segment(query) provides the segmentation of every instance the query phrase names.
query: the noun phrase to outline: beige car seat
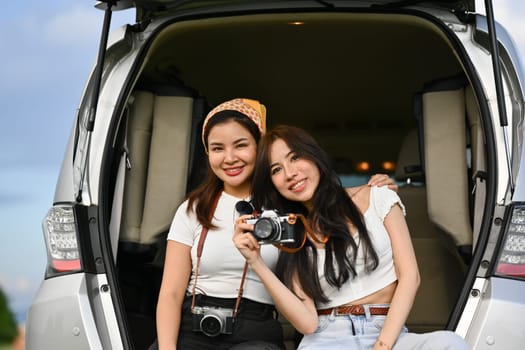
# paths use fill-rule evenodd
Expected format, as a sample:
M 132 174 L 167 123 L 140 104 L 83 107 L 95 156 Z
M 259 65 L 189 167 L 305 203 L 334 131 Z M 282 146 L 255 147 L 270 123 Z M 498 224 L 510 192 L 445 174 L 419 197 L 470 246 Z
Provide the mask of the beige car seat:
M 129 99 L 127 113 L 123 121 L 122 129 L 125 134 L 122 143 L 123 152 L 116 178 L 110 227 L 112 246 L 117 265 L 123 302 L 125 306 L 130 336 L 136 349 L 144 349 L 152 343 L 156 336 L 155 323 L 155 311 L 164 260 L 166 235 L 177 208 L 184 198 L 187 190 L 190 146 L 194 104 L 193 98 L 184 96 L 165 96 L 146 91 L 135 91 Z
M 159 96 L 149 92 L 135 91 L 128 119 L 127 138 L 129 165 L 126 171 L 124 190 L 123 211 L 119 239 L 121 243 L 128 242 L 147 245 L 154 243 L 159 234 L 168 230 L 177 207 L 184 198 L 186 190 L 189 148 L 193 101 L 191 97 L 173 96 Z
M 395 176 L 397 181 L 401 183 L 399 190 L 399 195 L 406 208 L 406 217 L 417 259 L 421 278 L 421 284 L 412 309 L 407 321 L 407 326 L 411 332 L 423 332 L 444 329 L 462 286 L 465 270 L 465 266 L 456 249 L 453 239 L 433 224 L 429 218 L 427 204 L 427 189 L 424 183 L 424 177 L 420 160 L 418 136 L 417 129 L 408 133 L 400 149 Z

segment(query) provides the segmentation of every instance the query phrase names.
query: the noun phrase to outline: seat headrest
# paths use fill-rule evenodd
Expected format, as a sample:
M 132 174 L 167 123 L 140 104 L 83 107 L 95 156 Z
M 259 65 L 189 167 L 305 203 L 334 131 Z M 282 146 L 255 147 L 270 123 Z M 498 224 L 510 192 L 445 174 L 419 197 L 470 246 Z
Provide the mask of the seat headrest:
M 413 129 L 405 136 L 398 155 L 398 159 L 396 167 L 395 176 L 396 180 L 400 182 L 406 182 L 407 180 L 419 182 L 423 182 L 424 178 L 420 158 L 420 154 L 417 129 Z

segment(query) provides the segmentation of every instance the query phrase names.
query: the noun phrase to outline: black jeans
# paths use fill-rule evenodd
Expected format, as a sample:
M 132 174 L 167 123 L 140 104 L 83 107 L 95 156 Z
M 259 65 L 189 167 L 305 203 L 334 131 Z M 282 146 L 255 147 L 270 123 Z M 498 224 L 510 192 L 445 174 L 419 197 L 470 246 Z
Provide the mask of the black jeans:
M 283 341 L 283 334 L 282 327 L 276 316 L 277 316 L 274 306 L 260 303 L 243 298 L 240 303 L 238 313 L 233 326 L 233 330 L 232 334 L 220 334 L 215 337 L 210 337 L 199 331 L 193 331 L 193 315 L 191 312 L 191 295 L 185 299 L 182 308 L 181 323 L 179 331 L 178 344 L 177 348 L 180 350 L 225 350 L 229 349 L 236 350 L 280 350 L 285 349 Z M 235 304 L 236 299 L 225 299 L 198 295 L 196 298 L 196 305 L 201 306 L 228 308 L 233 309 Z M 150 350 L 157 349 L 156 344 L 148 349 Z

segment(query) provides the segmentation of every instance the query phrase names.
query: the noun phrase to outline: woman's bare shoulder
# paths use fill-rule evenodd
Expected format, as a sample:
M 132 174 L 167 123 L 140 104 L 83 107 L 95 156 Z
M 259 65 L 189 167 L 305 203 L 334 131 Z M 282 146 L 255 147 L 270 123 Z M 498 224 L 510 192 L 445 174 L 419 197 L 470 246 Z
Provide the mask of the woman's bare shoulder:
M 353 187 L 349 187 L 345 188 L 346 191 L 348 195 L 352 198 L 359 197 L 363 195 L 364 194 L 366 195 L 370 193 L 370 189 L 371 187 L 366 184 L 362 185 Z
M 368 209 L 371 187 L 366 184 L 359 186 L 346 188 L 346 191 L 349 196 L 359 208 L 361 212 L 365 212 L 367 207 Z

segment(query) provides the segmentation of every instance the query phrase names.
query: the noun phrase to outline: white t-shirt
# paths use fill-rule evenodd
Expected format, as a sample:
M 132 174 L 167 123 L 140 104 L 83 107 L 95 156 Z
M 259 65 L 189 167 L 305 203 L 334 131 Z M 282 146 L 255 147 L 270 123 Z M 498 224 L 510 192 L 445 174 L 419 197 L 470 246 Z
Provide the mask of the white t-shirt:
M 378 267 L 369 273 L 365 271 L 363 252 L 362 247 L 358 249 L 358 254 L 355 267 L 357 274 L 355 278 L 350 277 L 348 281 L 339 289 L 328 284 L 324 275 L 325 253 L 325 249 L 317 249 L 318 257 L 318 272 L 321 286 L 326 296 L 330 299 L 329 303 L 317 305 L 317 309 L 324 309 L 347 304 L 355 300 L 371 294 L 385 287 L 397 279 L 393 261 L 391 241 L 387 231 L 384 225 L 384 219 L 394 205 L 399 204 L 405 214 L 405 209 L 397 193 L 384 186 L 382 187 L 372 187 L 370 193 L 369 207 L 364 214 L 364 221 L 379 259 Z M 358 235 L 353 237 L 359 247 L 359 237 Z
M 236 298 L 239 290 L 245 259 L 233 244 L 232 238 L 235 220 L 239 215 L 235 209 L 235 204 L 242 199 L 237 198 L 228 194 L 223 191 L 219 199 L 212 222 L 219 228 L 209 230 L 204 244 L 201 258 L 199 275 L 197 280 L 196 293 L 221 298 Z M 167 239 L 176 241 L 192 247 L 191 251 L 192 263 L 192 272 L 187 290 L 188 294 L 192 292 L 194 282 L 197 259 L 197 248 L 202 228 L 196 217 L 194 212 L 187 213 L 188 200 L 179 206 L 172 222 Z M 243 297 L 255 301 L 268 304 L 274 303 L 257 275 L 248 269 L 244 285 Z M 261 245 L 261 256 L 269 267 L 274 270 L 278 255 L 278 249 L 271 245 Z

